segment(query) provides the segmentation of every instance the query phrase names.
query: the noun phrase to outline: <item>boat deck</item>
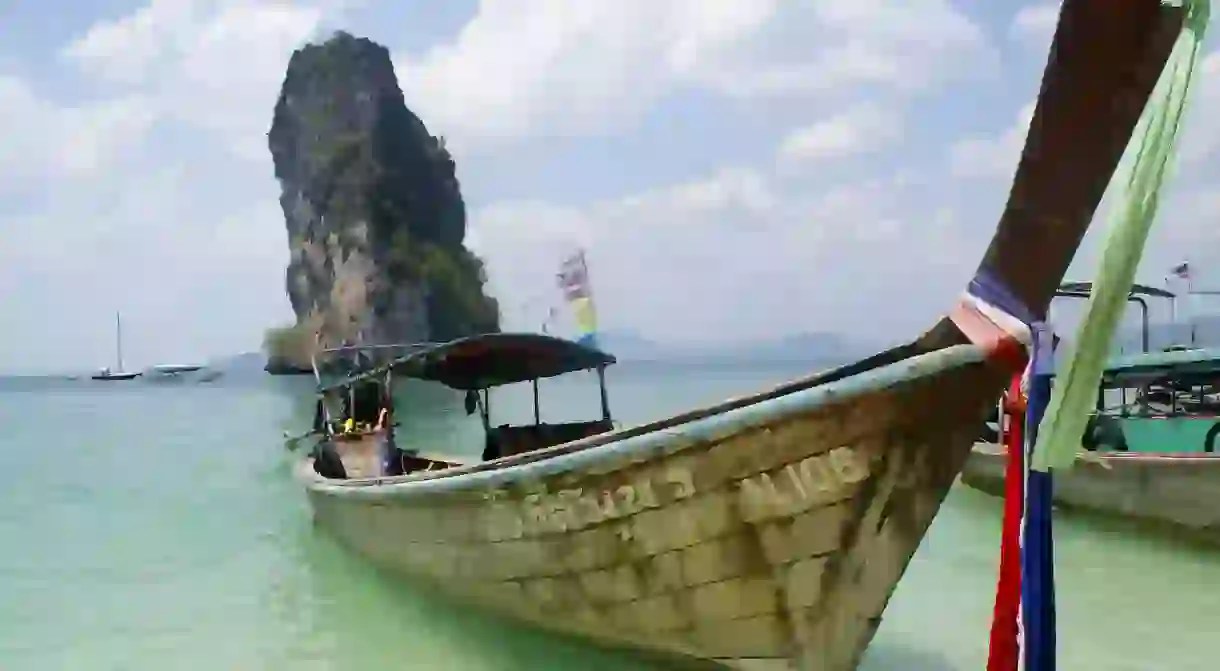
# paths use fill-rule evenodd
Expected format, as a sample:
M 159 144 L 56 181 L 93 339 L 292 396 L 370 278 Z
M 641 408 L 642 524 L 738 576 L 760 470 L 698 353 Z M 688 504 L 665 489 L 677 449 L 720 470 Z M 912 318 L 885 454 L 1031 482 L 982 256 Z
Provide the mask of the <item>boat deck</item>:
M 381 471 L 378 436 L 372 433 L 366 433 L 353 436 L 341 436 L 336 438 L 335 445 L 339 452 L 346 472 L 349 478 L 359 478 L 376 477 Z
M 381 437 L 375 431 L 349 436 L 338 436 L 335 444 L 349 479 L 373 478 L 383 475 L 380 448 Z M 407 472 L 434 470 L 465 465 L 462 461 L 449 457 L 440 457 L 433 455 L 414 455 L 405 457 L 404 467 Z

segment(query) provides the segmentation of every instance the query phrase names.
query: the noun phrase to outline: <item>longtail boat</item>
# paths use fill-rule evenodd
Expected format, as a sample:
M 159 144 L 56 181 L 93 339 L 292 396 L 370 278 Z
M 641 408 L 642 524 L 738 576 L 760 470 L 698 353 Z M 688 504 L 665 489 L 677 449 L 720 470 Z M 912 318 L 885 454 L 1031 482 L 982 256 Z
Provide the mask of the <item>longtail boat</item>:
M 1020 325 L 1043 319 L 1183 26 L 1183 10 L 1154 0 L 1064 0 L 1034 114 L 1006 208 L 971 286 L 951 314 L 913 342 L 842 367 L 753 395 L 633 428 L 617 429 L 604 420 L 594 435 L 464 466 L 447 459 L 388 459 L 381 464 L 405 473 L 352 476 L 344 440 L 325 438 L 297 469 L 319 524 L 372 561 L 504 615 L 597 642 L 743 668 L 792 668 L 843 671 L 855 668 L 878 627 L 887 602 L 966 459 L 984 420 L 1007 382 L 1025 363 Z M 462 357 L 478 351 L 477 340 L 446 345 L 365 370 L 348 383 L 462 367 Z M 596 350 L 570 350 L 549 342 L 537 347 L 531 375 L 557 374 L 599 359 Z M 463 384 L 486 385 L 470 400 L 485 405 L 496 375 Z M 350 444 L 390 438 L 388 430 Z M 568 360 L 546 355 L 570 351 Z

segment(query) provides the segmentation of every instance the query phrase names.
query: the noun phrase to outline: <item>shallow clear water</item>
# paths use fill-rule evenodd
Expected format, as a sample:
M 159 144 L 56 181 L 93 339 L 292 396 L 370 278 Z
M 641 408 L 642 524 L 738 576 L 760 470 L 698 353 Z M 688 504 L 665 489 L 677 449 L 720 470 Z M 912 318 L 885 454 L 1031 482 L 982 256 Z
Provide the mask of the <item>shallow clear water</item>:
M 193 384 L 0 381 L 0 552 L 0 670 L 119 669 L 344 669 L 423 668 L 498 670 L 648 668 L 629 655 L 606 653 L 450 607 L 373 568 L 312 527 L 304 497 L 292 479 L 281 432 L 302 428 L 310 413 L 307 380 L 262 378 Z M 1117 525 L 1063 515 L 1057 517 L 1061 668 L 1124 671 L 1213 669 L 1220 619 L 1220 554 L 1136 533 Z M 897 592 L 863 669 L 976 670 L 984 667 L 996 568 L 1000 506 L 991 498 L 961 487 L 952 493 Z M 611 401 L 619 419 L 633 423 L 764 387 L 800 372 L 777 369 L 622 366 L 611 373 Z M 463 415 L 459 396 L 433 391 L 414 394 L 409 443 L 430 451 L 451 451 L 453 436 L 478 437 L 477 421 Z M 596 416 L 598 403 L 594 380 L 545 381 L 541 387 L 545 420 Z M 532 418 L 529 387 L 493 397 L 493 411 L 500 422 Z

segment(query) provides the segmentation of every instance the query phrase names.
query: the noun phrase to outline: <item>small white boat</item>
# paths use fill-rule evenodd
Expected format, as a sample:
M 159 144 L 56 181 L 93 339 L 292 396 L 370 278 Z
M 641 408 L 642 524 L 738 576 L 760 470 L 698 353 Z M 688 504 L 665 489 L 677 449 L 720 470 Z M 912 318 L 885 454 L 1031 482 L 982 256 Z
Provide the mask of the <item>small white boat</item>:
M 194 364 L 158 364 L 150 367 L 144 372 L 145 376 L 151 379 L 157 379 L 164 380 L 180 378 L 184 374 L 198 371 L 204 368 L 204 365 Z

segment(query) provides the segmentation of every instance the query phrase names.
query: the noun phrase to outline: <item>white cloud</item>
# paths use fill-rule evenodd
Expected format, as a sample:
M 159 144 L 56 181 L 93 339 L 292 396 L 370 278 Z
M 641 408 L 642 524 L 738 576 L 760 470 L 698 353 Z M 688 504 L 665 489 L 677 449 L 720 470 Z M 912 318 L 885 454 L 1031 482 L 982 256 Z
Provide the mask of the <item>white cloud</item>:
M 266 159 L 265 134 L 269 125 L 268 110 L 273 107 L 292 49 L 316 34 L 329 10 L 338 11 L 343 5 L 330 2 L 298 4 L 244 0 L 151 0 L 150 4 L 127 17 L 98 23 L 62 51 L 63 57 L 100 82 L 132 88 L 157 98 L 166 112 L 178 120 L 203 130 L 222 134 L 238 154 L 251 158 Z
M 982 135 L 963 138 L 954 144 L 950 150 L 951 173 L 957 177 L 994 179 L 1000 177 L 1009 177 L 1015 172 L 1035 108 L 1035 102 L 1030 102 L 1021 108 L 1014 123 L 998 135 L 989 137 Z
M 975 265 L 986 240 L 960 230 L 947 210 L 918 211 L 911 207 L 910 189 L 919 187 L 896 176 L 830 186 L 811 196 L 801 195 L 807 185 L 781 190 L 768 176 L 748 169 L 726 169 L 693 181 L 573 208 L 537 202 L 500 202 L 476 212 L 472 221 L 474 247 L 488 259 L 492 284 L 500 294 L 506 320 L 514 327 L 533 328 L 559 300 L 552 283 L 557 262 L 574 246 L 587 249 L 603 323 L 608 328 L 627 326 L 670 340 L 723 340 L 803 330 L 849 331 L 875 342 L 892 342 L 913 335 L 944 307 Z M 877 305 L 886 305 L 888 331 L 875 332 Z M 905 288 L 914 276 L 921 276 L 921 291 L 915 296 Z M 934 248 L 936 255 L 911 254 L 912 249 Z
M 141 96 L 129 96 L 96 102 L 76 107 L 60 107 L 37 96 L 23 80 L 0 73 L 0 124 L 11 130 L 0 137 L 0 194 L 20 193 L 52 179 L 89 179 L 98 177 L 101 171 L 128 155 L 157 118 L 157 111 L 150 100 Z
M 917 91 L 952 79 L 977 67 L 989 67 L 994 55 L 986 45 L 981 28 L 946 0 L 884 0 L 867 4 L 845 0 L 825 0 L 805 3 L 783 3 L 772 21 L 752 39 L 727 43 L 688 76 L 712 88 L 735 95 L 784 95 L 801 92 L 821 94 L 856 86 L 871 86 L 879 90 Z
M 410 105 L 460 147 L 480 141 L 505 141 L 528 135 L 566 135 L 627 130 L 642 111 L 667 93 L 691 86 L 735 97 L 785 97 L 839 92 L 865 84 L 883 90 L 910 92 L 950 78 L 986 60 L 989 53 L 978 27 L 943 0 L 886 1 L 863 5 L 845 0 L 825 0 L 814 3 L 780 3 L 773 0 L 735 0 L 652 2 L 648 0 L 591 0 L 575 3 L 558 0 L 482 0 L 477 13 L 454 40 L 420 55 L 400 56 L 397 69 Z
M 1220 116 L 1220 49 L 1206 56 L 1198 65 L 1196 86 L 1192 91 L 1192 98 L 1187 112 L 1186 127 L 1182 134 L 1181 155 L 1184 166 L 1192 169 L 1209 159 L 1214 158 L 1220 150 L 1220 126 L 1212 121 Z
M 643 0 L 597 0 L 575 3 L 564 0 L 483 0 L 475 16 L 452 42 L 436 47 L 420 58 L 401 57 L 396 67 L 410 106 L 449 136 L 461 141 L 467 137 L 506 139 L 529 133 L 564 135 L 600 128 L 607 120 L 643 111 L 674 82 L 669 60 L 680 66 L 757 31 L 771 10 L 772 3 L 756 0 L 723 0 L 701 4 L 701 13 L 691 1 L 660 3 Z
M 864 104 L 849 108 L 844 111 L 793 131 L 782 141 L 778 153 L 782 161 L 802 161 L 839 158 L 879 150 L 901 137 L 902 117 L 892 109 L 873 104 Z
M 1220 132 L 1208 121 L 1220 113 L 1220 52 L 1214 52 L 1203 59 L 1197 71 L 1183 131 L 1179 138 L 1176 166 L 1162 190 L 1162 202 L 1145 253 L 1140 276 L 1144 281 L 1159 285 L 1165 270 L 1185 257 L 1213 247 L 1220 240 L 1215 223 L 1220 204 L 1215 194 L 1215 180 L 1219 177 L 1212 159 L 1220 148 Z M 994 185 L 1005 183 L 1015 171 L 1033 112 L 1033 102 L 1021 108 L 1014 123 L 994 136 L 976 135 L 964 138 L 953 144 L 949 153 L 950 173 L 957 177 L 989 182 Z M 1123 180 L 1117 178 L 1111 182 L 1070 274 L 1077 278 L 1089 278 L 1097 261 L 1118 199 L 1123 193 Z M 1114 175 L 1121 177 L 1128 174 L 1137 152 L 1130 145 Z M 1220 278 L 1203 277 L 1203 284 L 1218 282 Z M 1209 272 L 1204 264 L 1200 271 L 1204 276 Z
M 1050 45 L 1058 20 L 1060 8 L 1060 2 L 1052 2 L 1025 6 L 1016 13 L 1010 27 L 1010 36 L 1023 42 L 1030 47 L 1043 51 Z
M 244 0 L 176 1 L 154 0 L 131 16 L 98 23 L 60 51 L 64 62 L 76 68 L 96 97 L 64 103 L 39 98 L 23 80 L 0 73 L 0 116 L 7 127 L 24 130 L 0 139 L 0 192 L 10 196 L 3 205 L 5 226 L 0 227 L 0 298 L 9 310 L 41 317 L 18 322 L 5 336 L 24 344 L 39 343 L 31 359 L 67 367 L 108 363 L 110 313 L 121 308 L 130 332 L 130 364 L 206 356 L 256 347 L 262 330 L 289 313 L 282 289 L 287 248 L 265 136 L 291 49 L 317 31 L 338 3 L 299 5 Z M 22 361 L 0 360 L 0 368 L 29 362 Z
M 1220 149 L 1220 128 L 1206 121 L 1220 115 L 1220 51 L 1214 51 L 1203 58 L 1198 65 L 1187 108 L 1184 129 L 1179 139 L 1178 158 L 1182 167 L 1195 170 Z M 978 134 L 962 138 L 951 147 L 950 154 L 951 170 L 955 176 L 971 178 L 988 178 L 1007 177 L 1015 171 L 1034 111 L 1035 102 L 1031 101 L 1020 109 L 1013 124 L 996 135 L 990 136 Z

